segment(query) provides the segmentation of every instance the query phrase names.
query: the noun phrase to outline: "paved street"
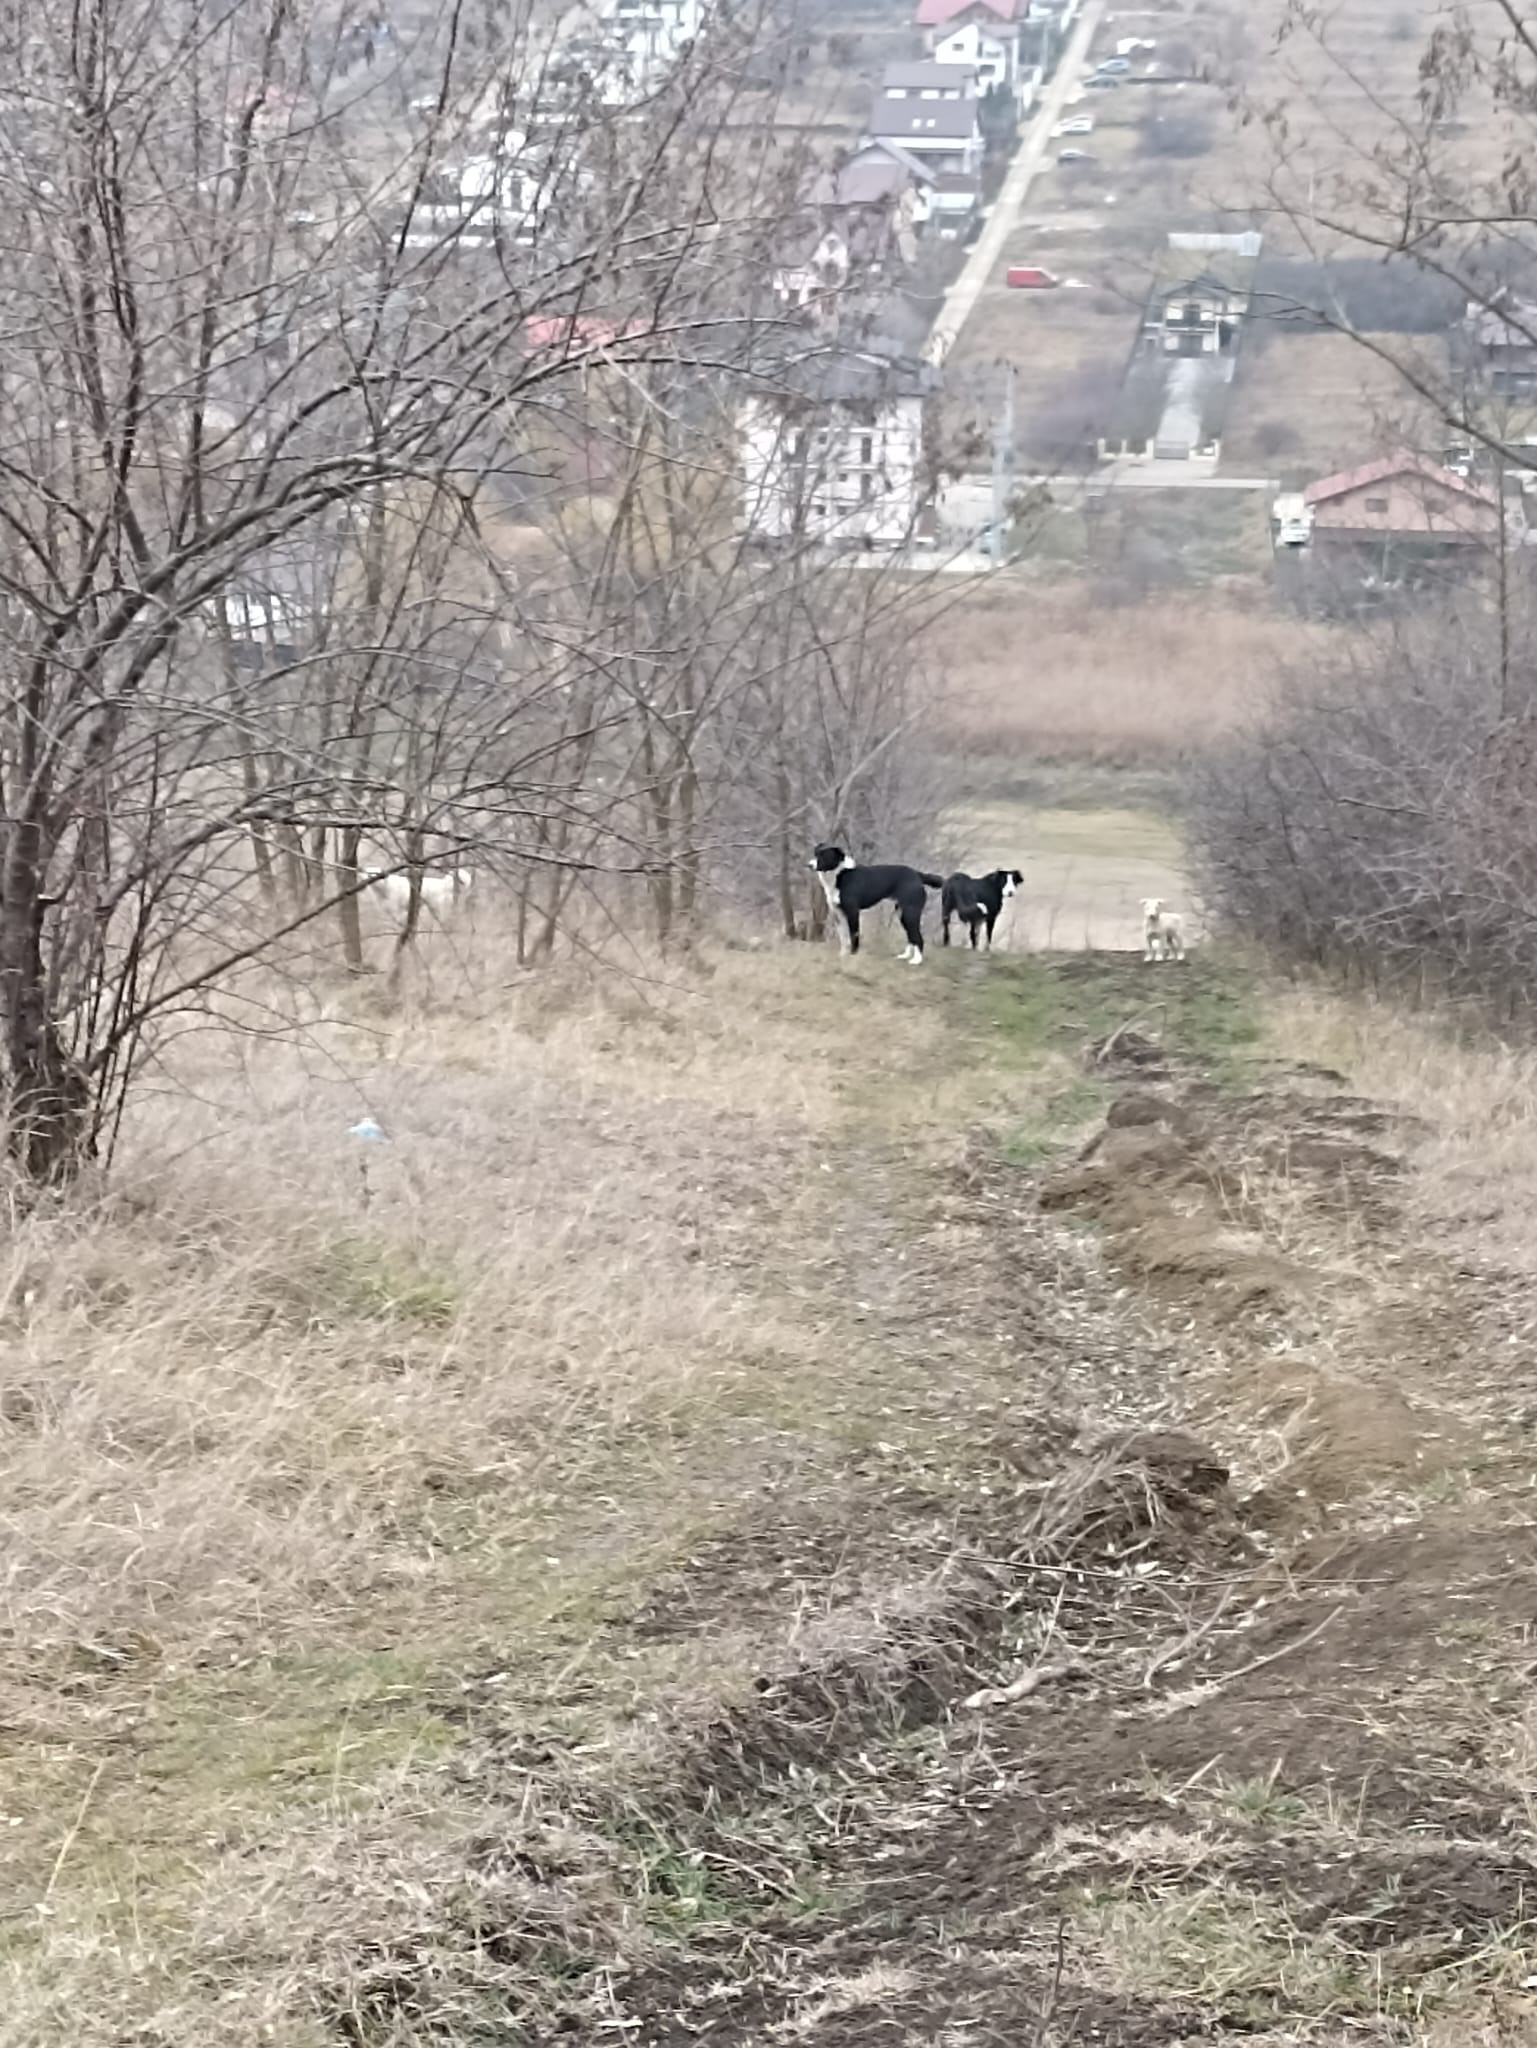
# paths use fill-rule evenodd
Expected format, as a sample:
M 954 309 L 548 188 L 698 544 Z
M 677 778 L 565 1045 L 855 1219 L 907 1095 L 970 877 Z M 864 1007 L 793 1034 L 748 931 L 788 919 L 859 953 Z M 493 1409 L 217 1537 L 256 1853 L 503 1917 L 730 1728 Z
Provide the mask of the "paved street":
M 988 281 L 995 279 L 1007 239 L 1018 219 L 1033 180 L 1048 161 L 1055 145 L 1054 129 L 1062 117 L 1069 97 L 1078 87 L 1090 47 L 1105 12 L 1107 0 L 1089 0 L 1077 20 L 1037 112 L 1025 128 L 1000 193 L 962 271 L 946 294 L 923 354 L 929 362 L 942 365 Z

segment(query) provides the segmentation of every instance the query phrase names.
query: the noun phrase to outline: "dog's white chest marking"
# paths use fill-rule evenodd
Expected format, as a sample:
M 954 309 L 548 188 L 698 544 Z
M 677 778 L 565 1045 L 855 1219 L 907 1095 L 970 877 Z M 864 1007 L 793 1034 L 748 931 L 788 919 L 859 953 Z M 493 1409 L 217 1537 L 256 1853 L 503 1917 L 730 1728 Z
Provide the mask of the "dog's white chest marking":
M 847 856 L 836 871 L 818 870 L 818 876 L 831 914 L 835 922 L 840 953 L 849 954 L 853 948 L 837 887 L 839 875 L 854 868 L 855 863 Z

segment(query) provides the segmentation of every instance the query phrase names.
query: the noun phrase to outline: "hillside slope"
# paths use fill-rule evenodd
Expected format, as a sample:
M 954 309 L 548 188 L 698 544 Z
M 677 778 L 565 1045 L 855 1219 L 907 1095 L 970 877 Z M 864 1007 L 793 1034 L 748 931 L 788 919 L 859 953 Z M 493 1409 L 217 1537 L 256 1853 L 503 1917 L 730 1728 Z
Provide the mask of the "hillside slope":
M 0 2042 L 390 2048 L 552 2041 L 873 2043 L 1530 2040 L 1532 1808 L 1530 1425 L 1537 1420 L 1537 1276 L 1476 1260 L 1425 1190 L 1449 1171 L 1437 1129 L 1310 1057 L 1321 1023 L 1214 953 L 1155 976 L 1124 955 L 945 957 L 905 975 L 875 947 L 855 964 L 800 950 L 721 952 L 617 999 L 549 981 L 484 1015 L 382 1026 L 345 1088 L 270 1051 L 258 1085 L 269 1185 L 252 1192 L 231 1055 L 209 1054 L 196 1167 L 154 1179 L 174 1134 L 147 1123 L 125 1191 L 88 1236 L 40 1223 L 10 1286 L 0 1408 L 15 1659 L 0 1691 L 6 1855 Z M 363 1085 L 396 1142 L 366 1169 L 316 1143 Z

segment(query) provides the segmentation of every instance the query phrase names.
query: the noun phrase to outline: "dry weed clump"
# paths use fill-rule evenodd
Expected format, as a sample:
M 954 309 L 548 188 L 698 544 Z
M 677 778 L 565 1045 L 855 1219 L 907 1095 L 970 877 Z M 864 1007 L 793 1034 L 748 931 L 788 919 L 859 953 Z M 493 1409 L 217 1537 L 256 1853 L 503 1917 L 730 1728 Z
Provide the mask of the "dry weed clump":
M 1000 1576 L 961 1553 L 927 1580 L 872 1587 L 864 1597 L 842 1603 L 803 1627 L 736 1694 L 704 1699 L 695 1714 L 679 1716 L 666 1727 L 660 1745 L 643 1737 L 626 1774 L 627 1801 L 639 1785 L 650 1808 L 677 1826 L 715 1801 L 747 1800 L 795 1773 L 824 1765 L 877 1733 L 889 1735 L 941 1719 L 975 1671 L 1000 1628 Z

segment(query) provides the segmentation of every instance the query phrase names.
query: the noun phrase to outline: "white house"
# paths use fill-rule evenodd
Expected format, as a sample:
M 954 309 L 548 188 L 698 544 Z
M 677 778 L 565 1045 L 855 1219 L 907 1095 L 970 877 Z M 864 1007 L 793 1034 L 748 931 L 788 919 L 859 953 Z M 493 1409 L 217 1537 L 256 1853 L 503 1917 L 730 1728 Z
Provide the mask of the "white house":
M 927 365 L 856 349 L 816 351 L 785 366 L 773 391 L 744 402 L 739 417 L 745 532 L 759 540 L 809 539 L 832 545 L 870 548 L 899 546 L 911 536 L 926 495 L 924 452 L 926 400 L 937 387 L 937 373 Z
M 1018 71 L 1018 45 L 1015 36 L 996 34 L 973 18 L 936 37 L 932 51 L 934 61 L 940 64 L 970 68 L 983 92 L 993 87 L 1011 87 Z
M 430 181 L 411 214 L 406 235 L 407 248 L 435 247 L 450 237 L 464 248 L 484 247 L 503 237 L 524 241 L 534 237 L 551 202 L 553 170 L 544 151 L 530 149 L 523 135 L 508 131 L 483 152 L 440 170 Z
M 895 146 L 935 170 L 974 173 L 980 169 L 984 151 L 975 74 L 961 66 L 928 62 L 889 65 L 869 120 L 869 141 Z
M 1234 234 L 1172 233 L 1144 314 L 1143 340 L 1146 347 L 1183 356 L 1222 354 L 1235 350 L 1249 303 L 1263 239 L 1257 231 Z
M 914 22 L 922 32 L 925 46 L 939 62 L 970 64 L 977 68 L 984 87 L 1001 83 L 1011 85 L 1019 69 L 1019 32 L 1029 10 L 1029 0 L 918 0 Z
M 699 34 L 705 20 L 705 0 L 602 0 L 600 20 L 613 49 L 613 63 L 605 68 L 596 81 L 601 98 L 608 104 L 623 104 L 631 98 L 653 92 Z
M 982 200 L 981 179 L 976 173 L 943 171 L 938 173 L 920 205 L 915 217 L 929 235 L 942 240 L 964 238 L 979 216 Z
M 297 661 L 300 649 L 312 638 L 313 606 L 293 590 L 238 585 L 201 608 L 209 630 L 227 642 L 238 666 L 258 667 L 267 662 L 281 665 Z
M 867 142 L 838 167 L 821 173 L 808 194 L 825 225 L 836 225 L 849 245 L 851 263 L 860 262 L 869 276 L 885 275 L 893 258 L 902 268 L 910 268 L 916 259 L 916 230 L 930 218 L 930 199 L 940 173 L 896 145 Z

